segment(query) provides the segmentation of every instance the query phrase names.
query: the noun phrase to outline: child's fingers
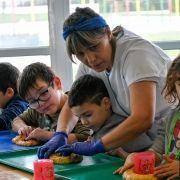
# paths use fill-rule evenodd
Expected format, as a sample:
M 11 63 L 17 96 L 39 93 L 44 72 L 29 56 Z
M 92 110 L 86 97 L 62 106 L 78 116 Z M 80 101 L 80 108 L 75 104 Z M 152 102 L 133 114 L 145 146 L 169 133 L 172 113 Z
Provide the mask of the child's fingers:
M 122 174 L 127 170 L 131 168 L 132 168 L 133 165 L 131 164 L 127 164 L 129 165 L 125 165 L 121 167 L 114 172 L 114 174 L 118 174 L 116 173 Z
M 167 180 L 172 180 L 179 176 L 177 173 L 167 178 Z
M 121 171 L 122 167 L 119 168 L 112 173 L 114 174 L 121 174 Z
M 27 133 L 30 134 L 33 130 L 34 129 L 30 126 L 27 126 Z
M 24 134 L 27 138 L 29 135 L 33 130 L 34 129 L 30 126 L 26 126 L 24 129 Z
M 29 132 L 26 138 L 26 140 L 28 140 L 32 139 L 36 137 L 37 131 L 38 128 L 33 130 L 32 127 L 31 127 Z
M 133 167 L 133 164 L 130 164 L 123 166 L 121 170 L 121 173 L 123 173 L 127 170 Z
M 170 163 L 174 161 L 168 156 L 166 155 L 163 155 L 164 160 L 165 160 Z
M 26 138 L 25 140 L 29 140 L 32 139 L 32 135 L 33 137 L 32 133 L 32 131 Z
M 19 129 L 18 132 L 19 135 L 23 134 L 22 133 L 21 129 Z
M 159 165 L 158 167 L 155 167 L 155 171 L 156 171 L 168 168 L 169 166 L 169 164 L 161 164 L 163 165 Z
M 173 175 L 175 174 L 171 171 L 167 170 L 166 171 L 159 173 L 161 174 L 156 174 L 155 176 L 159 177 L 157 178 L 161 178 L 168 177 Z
M 26 130 L 24 128 L 20 128 L 18 131 L 18 134 L 21 135 L 27 136 L 26 135 Z
M 164 174 L 165 173 L 171 172 L 170 171 L 168 167 L 163 167 L 165 168 L 157 169 L 159 170 L 155 169 L 154 174 L 155 175 L 159 176 L 158 177 Z

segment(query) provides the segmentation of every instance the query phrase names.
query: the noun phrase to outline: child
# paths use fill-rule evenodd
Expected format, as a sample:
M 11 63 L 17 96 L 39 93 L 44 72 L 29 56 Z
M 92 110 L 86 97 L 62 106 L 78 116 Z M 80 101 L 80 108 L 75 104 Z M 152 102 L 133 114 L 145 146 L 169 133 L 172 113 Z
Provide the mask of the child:
M 27 109 L 28 105 L 28 103 L 19 96 L 17 92 L 17 81 L 20 73 L 18 69 L 14 66 L 9 63 L 7 63 L 3 62 L 5 63 L 0 63 L 0 107 L 1 111 L 0 116 L 0 130 L 7 130 L 11 129 L 11 121 L 17 116 Z
M 152 146 L 149 150 L 154 152 L 156 159 L 156 163 L 157 165 L 162 162 L 164 162 L 155 168 L 155 172 L 154 174 L 159 178 L 164 178 L 171 179 L 178 178 L 180 175 L 180 56 L 178 56 L 174 61 L 171 66 L 168 73 L 166 83 L 164 90 L 164 94 L 166 101 L 167 99 L 169 103 L 172 103 L 176 105 L 176 109 L 172 109 L 172 111 L 169 115 L 165 124 L 164 131 L 161 135 L 159 135 Z M 133 166 L 133 162 L 132 159 L 135 153 L 131 153 L 127 158 L 125 163 L 123 167 L 121 167 L 117 170 L 114 172 L 120 174 L 122 173 Z
M 71 109 L 72 113 L 80 119 L 82 123 L 92 129 L 93 133 L 92 134 L 92 138 L 88 138 L 91 139 L 99 139 L 104 135 L 122 122 L 124 118 L 120 117 L 116 114 L 112 112 L 111 108 L 111 104 L 108 92 L 104 83 L 100 78 L 92 76 L 93 75 L 84 75 L 78 79 L 74 82 L 70 91 L 69 92 L 68 104 Z M 121 149 L 120 148 L 117 152 L 119 156 L 121 152 L 123 157 L 123 155 L 125 152 Z
M 93 130 L 93 138 L 99 139 L 102 135 L 104 135 L 115 123 L 117 126 L 117 122 L 109 124 L 108 121 L 116 122 L 109 119 L 116 116 L 115 115 L 114 113 L 112 117 L 112 115 L 111 104 L 108 92 L 102 80 L 96 77 L 94 77 L 90 75 L 84 75 L 74 82 L 72 87 L 69 93 L 68 103 L 70 108 L 74 115 L 78 117 L 81 121 L 81 122 L 89 127 Z M 108 126 L 105 125 L 108 124 Z
M 22 114 L 15 118 L 12 125 L 14 131 L 15 131 L 26 136 L 26 139 L 35 139 L 43 141 L 49 140 L 55 133 L 56 128 L 59 114 L 64 104 L 67 99 L 67 95 L 63 93 L 60 79 L 56 76 L 52 70 L 43 63 L 33 63 L 28 66 L 24 69 L 20 78 L 19 85 L 19 94 L 29 102 L 29 109 Z M 70 143 L 74 141 L 82 141 L 86 140 L 89 135 L 90 131 L 86 126 L 83 126 L 80 121 L 74 128 L 72 132 L 74 134 L 70 134 L 68 138 L 69 142 Z

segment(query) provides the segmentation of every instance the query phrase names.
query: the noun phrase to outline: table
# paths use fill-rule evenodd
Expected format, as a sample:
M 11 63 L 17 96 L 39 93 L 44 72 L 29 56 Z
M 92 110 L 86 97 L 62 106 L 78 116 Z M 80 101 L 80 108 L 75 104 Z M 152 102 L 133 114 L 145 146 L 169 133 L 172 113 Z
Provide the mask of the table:
M 16 169 L 9 166 L 8 166 L 1 164 L 0 165 L 0 179 L 3 180 L 31 180 L 33 179 L 33 175 L 30 173 L 19 170 Z

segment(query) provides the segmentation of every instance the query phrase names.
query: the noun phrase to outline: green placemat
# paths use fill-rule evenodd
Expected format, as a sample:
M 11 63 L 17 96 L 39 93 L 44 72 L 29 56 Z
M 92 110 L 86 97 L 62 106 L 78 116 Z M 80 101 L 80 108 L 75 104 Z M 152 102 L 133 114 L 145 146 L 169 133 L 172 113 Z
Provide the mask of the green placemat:
M 55 174 L 72 179 L 77 179 L 79 180 L 86 179 L 86 180 L 91 178 L 91 179 L 95 180 L 96 178 L 103 177 L 103 180 L 106 176 L 107 177 L 111 179 L 118 179 L 122 178 L 118 175 L 112 175 L 113 171 L 123 164 L 123 161 L 119 158 L 118 158 L 103 154 L 97 154 L 99 155 L 91 156 L 84 156 L 82 162 L 77 164 L 57 165 L 55 165 Z M 2 163 L 19 169 L 25 171 L 32 173 L 33 173 L 33 162 L 38 159 L 37 158 L 37 149 L 32 149 L 28 150 L 24 150 L 15 152 L 10 152 L 5 154 L 1 154 L 0 157 L 0 163 Z

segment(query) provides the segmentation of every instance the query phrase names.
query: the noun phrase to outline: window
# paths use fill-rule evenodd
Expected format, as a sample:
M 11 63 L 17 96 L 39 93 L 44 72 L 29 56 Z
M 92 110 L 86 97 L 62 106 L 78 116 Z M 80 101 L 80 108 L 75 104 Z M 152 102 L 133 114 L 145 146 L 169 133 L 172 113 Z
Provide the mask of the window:
M 12 57 L 8 57 L 0 58 L 0 62 L 9 62 L 15 66 L 20 70 L 21 73 L 24 68 L 26 66 L 32 63 L 36 62 L 40 62 L 44 63 L 49 66 L 51 66 L 50 56 L 49 55 L 47 56 L 28 56 Z
M 73 64 L 73 76 L 72 73 L 72 65 L 67 55 L 65 47 L 65 43 L 61 35 L 62 33 L 62 27 L 64 20 L 68 15 L 68 14 L 73 12 L 77 6 L 83 7 L 88 6 L 92 8 L 103 16 L 107 21 L 111 28 L 111 29 L 120 24 L 126 28 L 148 39 L 157 43 L 161 47 L 173 58 L 180 52 L 180 7 L 179 0 L 69 0 L 69 4 L 67 0 L 0 0 L 0 62 L 4 61 L 9 62 L 17 66 L 21 71 L 27 64 L 38 61 L 43 62 L 51 66 L 58 76 L 59 74 L 66 91 L 71 86 L 72 80 L 77 70 L 78 65 Z
M 152 41 L 173 41 L 180 40 L 180 7 L 179 0 L 174 1 L 174 0 L 128 0 L 93 0 L 86 3 L 82 0 L 80 4 L 74 4 L 76 3 L 70 4 L 71 13 L 76 7 L 88 6 L 92 8 L 103 16 L 112 29 L 120 24 L 126 28 L 135 32 Z
M 13 63 L 21 70 L 25 66 L 30 63 L 35 61 L 41 61 L 40 56 L 35 58 L 31 56 L 38 55 L 43 55 L 43 62 L 49 64 L 50 64 L 49 52 L 48 48 L 49 44 L 49 38 L 48 11 L 47 0 L 0 0 L 0 43 L 1 55 L 0 61 L 8 62 Z M 13 56 L 17 56 L 14 59 Z
M 47 1 L 46 4 L 41 4 L 42 1 L 37 2 L 39 1 L 26 0 L 22 1 L 23 0 L 13 0 L 7 1 L 0 1 L 0 48 L 10 48 L 27 47 L 31 47 L 48 46 L 49 44 L 48 18 L 48 14 Z M 37 5 L 35 5 L 35 1 Z
M 166 50 L 166 52 L 169 56 L 173 58 L 177 56 L 180 52 L 180 1 L 178 0 L 118 0 L 90 0 L 89 2 L 83 1 L 85 0 L 78 1 L 70 0 L 70 8 L 71 14 L 76 7 L 90 7 L 100 14 L 105 18 L 111 29 L 112 29 L 118 25 L 121 25 L 127 29 L 132 31 L 145 38 L 156 43 L 161 47 Z M 74 67 L 74 73 L 76 70 Z

